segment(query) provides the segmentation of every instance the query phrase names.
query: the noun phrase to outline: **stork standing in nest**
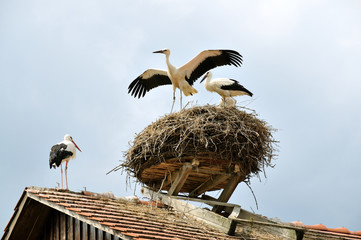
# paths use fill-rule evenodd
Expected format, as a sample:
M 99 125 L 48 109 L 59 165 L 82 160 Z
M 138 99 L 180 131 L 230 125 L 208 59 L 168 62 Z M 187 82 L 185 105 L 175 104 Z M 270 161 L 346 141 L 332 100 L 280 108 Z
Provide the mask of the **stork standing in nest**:
M 251 92 L 241 85 L 239 83 L 237 80 L 225 78 L 219 78 L 213 79 L 211 82 L 212 76 L 213 75 L 209 70 L 204 76 L 200 82 L 202 82 L 206 79 L 205 83 L 204 84 L 206 89 L 211 92 L 216 92 L 222 97 L 223 101 L 221 101 L 221 102 L 225 108 L 227 102 L 231 101 L 227 98 L 232 98 L 233 100 L 233 96 L 239 96 L 244 95 L 253 96 L 253 93 Z M 234 104 L 235 106 L 235 101 Z
M 76 157 L 76 149 L 78 149 L 81 153 L 81 151 L 73 139 L 69 134 L 66 134 L 63 141 L 58 143 L 53 146 L 52 147 L 50 153 L 49 160 L 50 170 L 53 166 L 55 170 L 55 168 L 60 166 L 61 168 L 61 188 L 63 188 L 63 174 L 62 163 L 65 162 L 66 164 L 65 169 L 66 189 L 68 189 L 67 174 L 67 168 L 69 160 Z
M 145 94 L 153 88 L 163 85 L 168 85 L 172 84 L 173 88 L 173 101 L 171 111 L 172 113 L 175 101 L 175 92 L 177 88 L 180 89 L 180 107 L 182 110 L 182 92 L 187 96 L 189 96 L 197 93 L 196 89 L 192 87 L 193 83 L 200 77 L 209 70 L 219 66 L 228 65 L 232 65 L 238 67 L 240 67 L 242 63 L 242 56 L 237 51 L 231 50 L 204 50 L 186 64 L 178 68 L 172 65 L 169 60 L 170 52 L 169 48 L 153 52 L 154 53 L 160 53 L 165 54 L 166 58 L 167 70 L 149 69 L 135 79 L 128 87 L 128 93 L 135 97 L 144 97 Z

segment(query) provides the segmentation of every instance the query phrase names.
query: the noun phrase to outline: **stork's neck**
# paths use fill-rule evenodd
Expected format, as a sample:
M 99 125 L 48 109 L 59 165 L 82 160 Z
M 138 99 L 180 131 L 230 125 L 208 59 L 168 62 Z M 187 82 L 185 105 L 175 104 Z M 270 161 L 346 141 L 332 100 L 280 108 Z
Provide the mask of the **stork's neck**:
M 211 84 L 210 83 L 210 81 L 212 77 L 212 74 L 210 73 L 208 73 L 208 75 L 205 81 L 205 85 Z
M 169 54 L 166 54 L 166 62 L 168 70 L 168 71 L 171 75 L 176 71 L 176 67 L 171 64 L 169 60 Z

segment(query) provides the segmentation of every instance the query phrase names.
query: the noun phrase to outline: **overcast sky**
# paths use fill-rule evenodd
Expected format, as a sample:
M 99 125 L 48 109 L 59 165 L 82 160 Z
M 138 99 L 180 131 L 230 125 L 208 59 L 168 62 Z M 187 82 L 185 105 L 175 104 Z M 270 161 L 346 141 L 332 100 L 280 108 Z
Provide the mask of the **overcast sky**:
M 353 231 L 361 230 L 361 159 L 360 155 L 361 143 L 361 1 L 325 1 L 321 0 L 295 1 L 266 0 L 262 1 L 211 1 L 140 0 L 126 1 L 67 0 L 61 1 L 6 1 L 0 1 L 0 131 L 1 167 L 0 230 L 4 229 L 23 190 L 26 186 L 55 187 L 60 180 L 60 170 L 49 169 L 48 160 L 50 147 L 61 140 L 66 133 L 71 134 L 83 152 L 77 154 L 77 159 L 69 163 L 68 176 L 70 189 L 76 191 L 87 190 L 97 192 L 111 191 L 118 196 L 139 195 L 139 185 L 135 190 L 133 179 L 127 185 L 125 173 L 118 172 L 106 175 L 109 170 L 119 164 L 135 135 L 148 125 L 170 111 L 172 100 L 172 86 L 165 86 L 154 89 L 141 99 L 136 99 L 127 94 L 128 84 L 148 68 L 166 68 L 164 55 L 151 53 L 164 48 L 171 49 L 170 61 L 180 67 L 201 51 L 207 49 L 235 49 L 243 55 L 244 63 L 241 68 L 225 66 L 213 70 L 213 77 L 227 77 L 239 80 L 254 96 L 237 97 L 239 105 L 254 109 L 261 118 L 279 130 L 274 136 L 279 142 L 279 155 L 273 168 L 266 170 L 267 178 L 252 179 L 251 184 L 259 205 L 258 210 L 251 192 L 243 182 L 239 185 L 229 201 L 271 218 L 277 217 L 286 222 L 299 220 L 308 225 L 321 223 L 329 227 L 346 227 Z M 184 103 L 190 101 L 191 105 L 218 104 L 219 96 L 206 91 L 198 80 L 193 86 L 200 92 L 194 96 L 183 98 Z M 179 111 L 179 102 L 175 106 Z

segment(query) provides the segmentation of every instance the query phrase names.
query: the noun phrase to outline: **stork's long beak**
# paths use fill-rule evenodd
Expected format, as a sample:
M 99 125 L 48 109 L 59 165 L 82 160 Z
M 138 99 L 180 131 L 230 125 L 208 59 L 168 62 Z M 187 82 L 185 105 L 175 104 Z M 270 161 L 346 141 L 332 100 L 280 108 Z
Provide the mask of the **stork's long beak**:
M 202 83 L 208 76 L 208 71 L 201 80 L 200 83 Z
M 79 151 L 82 152 L 75 142 L 72 140 L 72 142 Z
M 155 51 L 152 53 L 164 53 L 164 50 L 160 50 L 159 51 Z

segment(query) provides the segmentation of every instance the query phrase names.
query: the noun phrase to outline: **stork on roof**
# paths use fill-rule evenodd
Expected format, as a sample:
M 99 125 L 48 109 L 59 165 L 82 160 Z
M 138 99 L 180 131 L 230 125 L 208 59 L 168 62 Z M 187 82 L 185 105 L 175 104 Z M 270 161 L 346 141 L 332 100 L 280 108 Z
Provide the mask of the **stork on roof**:
M 66 162 L 65 171 L 66 185 L 66 189 L 68 189 L 67 174 L 67 169 L 68 163 L 70 159 L 75 159 L 76 155 L 76 149 L 78 149 L 81 153 L 81 151 L 73 139 L 69 134 L 66 134 L 63 141 L 58 143 L 53 146 L 52 147 L 50 152 L 49 161 L 50 168 L 54 167 L 55 170 L 55 168 L 60 166 L 61 168 L 61 188 L 63 188 L 63 174 L 62 163 Z

